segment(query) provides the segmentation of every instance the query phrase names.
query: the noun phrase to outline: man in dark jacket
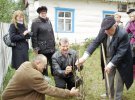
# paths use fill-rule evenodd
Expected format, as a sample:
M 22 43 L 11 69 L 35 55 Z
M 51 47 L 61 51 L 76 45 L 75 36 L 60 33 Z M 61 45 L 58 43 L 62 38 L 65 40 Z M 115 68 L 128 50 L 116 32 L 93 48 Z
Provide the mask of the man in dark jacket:
M 92 55 L 92 54 L 98 46 L 102 43 L 105 48 L 105 56 L 107 61 L 107 65 L 105 66 L 103 62 L 103 53 L 101 53 L 101 63 L 103 75 L 104 75 L 104 71 L 106 72 L 109 79 L 109 88 L 106 88 L 110 90 L 110 95 L 112 99 L 114 96 L 114 100 L 122 100 L 122 95 L 124 84 L 128 90 L 131 86 L 133 82 L 133 68 L 131 52 L 130 45 L 128 37 L 128 35 L 124 29 L 116 25 L 115 26 L 115 22 L 114 17 L 108 17 L 104 18 L 101 25 L 101 29 L 98 35 L 94 41 L 88 47 L 84 54 L 79 60 L 80 61 L 76 61 L 76 65 L 78 65 L 84 63 L 89 56 Z M 114 90 L 114 78 L 116 74 L 116 90 Z M 113 92 L 115 91 L 116 93 Z
M 82 81 L 77 77 L 75 77 L 75 72 L 77 67 L 75 66 L 75 62 L 77 59 L 77 52 L 74 50 L 69 49 L 69 42 L 67 38 L 61 38 L 59 44 L 59 46 L 60 50 L 54 53 L 54 55 L 52 57 L 52 65 L 54 73 L 54 78 L 56 87 L 62 88 L 66 88 L 70 89 L 75 86 L 76 88 Z M 76 87 L 75 84 L 75 79 L 79 81 L 76 81 Z
M 33 32 L 32 41 L 32 46 L 34 50 L 35 53 L 38 54 L 44 54 L 47 58 L 50 65 L 51 66 L 52 66 L 52 62 L 51 58 L 53 54 L 55 51 L 55 39 L 53 30 L 52 25 L 50 21 L 47 17 L 46 15 L 47 13 L 47 8 L 44 6 L 39 7 L 37 10 L 38 15 L 39 13 L 39 17 L 34 20 L 32 24 L 31 31 Z M 48 71 L 46 70 L 42 73 L 48 76 Z M 52 69 L 51 67 L 51 71 L 52 73 Z

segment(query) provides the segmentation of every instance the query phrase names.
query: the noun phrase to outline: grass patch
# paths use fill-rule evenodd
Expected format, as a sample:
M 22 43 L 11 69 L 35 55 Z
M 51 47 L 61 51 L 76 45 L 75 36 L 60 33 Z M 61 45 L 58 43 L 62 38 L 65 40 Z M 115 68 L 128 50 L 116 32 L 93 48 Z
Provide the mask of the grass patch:
M 13 68 L 9 67 L 8 66 L 8 71 L 4 79 L 3 89 L 4 87 L 4 90 L 6 86 L 9 81 L 12 77 L 15 72 L 15 70 Z
M 84 85 L 85 96 L 85 100 L 101 100 L 100 95 L 103 93 L 105 93 L 105 84 L 103 79 L 102 81 L 102 76 L 100 64 L 100 52 L 99 47 L 93 54 L 85 63 L 84 66 L 82 73 L 83 73 Z M 135 84 L 134 82 L 132 86 L 127 92 L 126 88 L 124 88 L 123 99 L 124 100 L 134 100 L 135 96 Z M 14 73 L 14 70 L 13 69 L 9 67 L 8 72 L 5 78 L 4 83 L 4 89 L 5 87 L 6 86 L 8 82 L 11 78 Z M 66 100 L 68 99 L 53 98 L 55 97 L 46 96 L 46 100 Z M 82 48 L 79 48 L 80 55 L 82 55 L 85 49 L 83 48 L 85 47 L 80 47 Z M 49 84 L 54 85 L 54 81 L 52 76 L 50 75 L 50 71 L 49 70 L 49 75 L 51 76 L 51 83 Z M 33 55 L 31 50 L 30 53 L 30 59 L 33 58 Z M 74 97 L 73 99 L 69 99 L 72 100 L 76 100 Z M 79 75 L 80 73 L 78 72 L 77 74 Z

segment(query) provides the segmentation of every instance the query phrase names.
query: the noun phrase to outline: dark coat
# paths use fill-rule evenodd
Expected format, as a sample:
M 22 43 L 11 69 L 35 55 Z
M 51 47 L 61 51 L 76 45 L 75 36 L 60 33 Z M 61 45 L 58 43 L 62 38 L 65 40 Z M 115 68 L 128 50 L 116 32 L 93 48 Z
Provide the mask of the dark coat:
M 33 32 L 32 41 L 32 46 L 34 49 L 38 49 L 40 53 L 44 54 L 49 53 L 53 53 L 55 50 L 55 41 L 54 34 L 53 30 L 52 25 L 49 19 L 44 19 L 40 17 L 39 17 L 35 19 L 32 24 L 31 31 Z
M 111 59 L 109 60 L 115 65 L 116 65 L 119 72 L 125 85 L 126 85 L 127 89 L 129 89 L 133 82 L 133 67 L 131 51 L 130 44 L 128 37 L 128 35 L 124 29 L 120 27 L 117 26 L 116 32 L 115 33 L 110 44 Z M 91 45 L 89 45 L 88 49 L 87 47 L 87 52 L 91 55 L 98 46 L 99 46 L 102 42 L 105 48 L 106 51 L 107 35 L 103 30 L 100 30 L 100 31 L 98 35 Z M 102 52 L 101 54 L 101 65 L 103 74 L 104 76 L 104 69 L 105 65 L 104 67 Z
M 75 71 L 76 68 L 75 63 L 76 59 L 77 61 L 77 52 L 74 50 L 69 50 L 69 52 L 67 58 L 66 57 L 62 55 L 60 51 L 55 52 L 52 57 L 52 67 L 54 72 L 54 76 L 55 75 L 62 78 L 72 77 L 73 75 L 73 73 L 69 73 L 68 75 L 65 75 L 65 70 L 67 66 L 72 66 L 73 70 Z
M 16 46 L 14 47 L 12 47 L 12 67 L 16 69 L 18 69 L 19 66 L 24 62 L 29 60 L 28 57 L 28 49 L 29 49 L 27 40 L 28 38 L 28 37 L 23 35 L 23 33 L 26 29 L 26 27 L 22 24 L 17 23 L 17 27 L 19 28 L 16 28 L 14 24 L 11 24 L 9 29 L 10 37 L 11 37 L 11 41 L 16 43 Z

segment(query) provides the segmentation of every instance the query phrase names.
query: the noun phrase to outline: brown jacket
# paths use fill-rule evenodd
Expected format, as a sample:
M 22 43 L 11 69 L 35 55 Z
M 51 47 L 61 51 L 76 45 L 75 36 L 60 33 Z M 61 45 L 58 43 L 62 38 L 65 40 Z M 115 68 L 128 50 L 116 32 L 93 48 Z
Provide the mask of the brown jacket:
M 35 69 L 35 65 L 34 65 L 30 62 L 24 62 L 15 73 L 14 75 L 8 84 L 2 95 L 2 100 L 45 100 L 45 94 L 56 97 L 61 97 L 66 98 L 64 97 L 68 98 L 70 95 L 70 91 L 66 89 L 64 90 L 65 89 L 60 89 L 49 85 L 47 81 L 45 80 L 44 79 L 43 75 L 39 71 Z

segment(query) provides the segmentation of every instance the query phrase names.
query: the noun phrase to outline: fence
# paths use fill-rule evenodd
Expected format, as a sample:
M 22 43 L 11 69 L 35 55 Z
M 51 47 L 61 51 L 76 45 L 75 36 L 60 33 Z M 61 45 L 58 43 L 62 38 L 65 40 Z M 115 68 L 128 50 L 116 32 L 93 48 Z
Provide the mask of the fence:
M 8 68 L 9 64 L 10 66 L 11 60 L 11 54 L 12 56 L 11 48 L 8 47 L 4 44 L 3 39 L 3 35 L 7 33 L 8 33 L 9 25 L 10 24 L 5 23 L 1 23 L 0 21 L 0 87 L 2 91 L 3 89 L 3 80 L 5 75 L 6 75 Z

